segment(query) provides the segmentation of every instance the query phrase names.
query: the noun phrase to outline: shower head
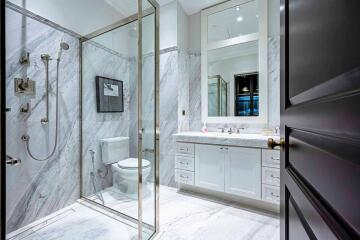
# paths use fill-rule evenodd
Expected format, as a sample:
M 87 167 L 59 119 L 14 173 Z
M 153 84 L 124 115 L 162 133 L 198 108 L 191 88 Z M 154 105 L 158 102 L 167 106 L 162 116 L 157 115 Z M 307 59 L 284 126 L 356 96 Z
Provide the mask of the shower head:
M 69 49 L 69 45 L 67 43 L 63 42 L 60 43 L 60 48 L 64 50 L 68 50 Z
M 60 43 L 60 48 L 58 54 L 58 61 L 60 61 L 62 53 L 62 50 L 67 50 L 69 49 L 69 45 L 67 43 L 63 42 Z

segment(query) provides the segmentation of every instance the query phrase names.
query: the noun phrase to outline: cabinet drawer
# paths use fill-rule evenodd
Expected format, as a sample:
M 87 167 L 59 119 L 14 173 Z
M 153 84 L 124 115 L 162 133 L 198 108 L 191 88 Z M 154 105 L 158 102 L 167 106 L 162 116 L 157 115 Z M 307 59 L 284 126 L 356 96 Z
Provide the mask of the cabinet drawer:
M 175 158 L 175 168 L 183 170 L 194 171 L 194 157 L 183 155 L 176 155 Z
M 264 184 L 262 186 L 262 198 L 265 202 L 266 201 L 279 204 L 280 202 L 280 187 L 272 186 Z
M 194 155 L 194 144 L 192 143 L 186 143 L 180 142 L 176 142 L 176 154 L 185 154 Z
M 262 166 L 272 167 L 279 168 L 280 168 L 280 151 L 276 150 L 269 150 L 263 149 L 262 152 Z
M 177 182 L 186 184 L 190 185 L 194 185 L 194 172 L 187 171 L 185 170 L 175 169 L 175 181 Z
M 274 168 L 262 167 L 262 183 L 270 185 L 279 186 L 280 186 L 280 169 Z

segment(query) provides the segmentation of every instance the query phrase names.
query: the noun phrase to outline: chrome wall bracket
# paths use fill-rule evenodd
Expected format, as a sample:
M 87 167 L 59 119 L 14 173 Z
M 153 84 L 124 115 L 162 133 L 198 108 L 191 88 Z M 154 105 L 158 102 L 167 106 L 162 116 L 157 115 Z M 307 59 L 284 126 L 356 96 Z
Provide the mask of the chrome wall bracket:
M 28 78 L 25 79 L 21 78 L 15 78 L 14 81 L 14 85 L 15 95 L 18 96 L 22 95 L 35 96 L 36 86 L 35 81 L 31 80 Z
M 22 56 L 20 57 L 19 62 L 21 65 L 30 65 L 30 53 L 28 52 L 24 52 Z
M 25 104 L 23 104 L 21 105 L 20 110 L 21 113 L 29 113 L 30 111 L 30 103 L 29 102 Z

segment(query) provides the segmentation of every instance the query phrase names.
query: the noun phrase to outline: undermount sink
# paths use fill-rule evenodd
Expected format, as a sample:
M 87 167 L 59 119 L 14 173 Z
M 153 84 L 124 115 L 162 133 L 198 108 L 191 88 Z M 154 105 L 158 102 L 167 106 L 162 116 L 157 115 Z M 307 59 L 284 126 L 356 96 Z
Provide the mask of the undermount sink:
M 241 133 L 234 133 L 230 134 L 226 132 L 209 132 L 205 133 L 199 132 L 183 132 L 175 134 L 174 135 L 176 141 L 181 141 L 198 143 L 215 144 L 242 146 L 257 147 L 263 148 L 267 148 L 267 144 L 268 138 L 272 138 L 278 140 L 280 136 L 270 136 L 261 134 Z
M 230 133 L 232 134 L 225 132 L 209 132 L 205 133 L 201 132 L 187 132 L 184 134 L 190 135 L 208 137 L 206 136 L 212 137 L 216 137 L 237 138 L 251 138 L 268 137 L 266 136 L 261 134 L 247 133 Z

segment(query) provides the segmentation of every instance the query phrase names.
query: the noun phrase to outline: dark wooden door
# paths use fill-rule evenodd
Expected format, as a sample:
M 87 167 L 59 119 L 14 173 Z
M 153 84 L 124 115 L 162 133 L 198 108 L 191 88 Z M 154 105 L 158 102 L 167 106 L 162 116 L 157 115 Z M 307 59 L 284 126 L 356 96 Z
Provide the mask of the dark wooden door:
M 322 239 L 326 240 L 337 239 L 360 239 L 360 0 L 281 0 L 281 122 L 282 136 L 287 141 L 281 159 L 281 239 Z
M 5 50 L 5 1 L 0 1 L 0 239 L 5 239 L 6 230 L 5 226 L 6 216 L 6 181 L 5 183 L 6 177 L 6 164 L 5 135 L 5 116 L 6 112 L 5 99 L 6 74 L 5 71 L 5 55 L 6 57 Z

